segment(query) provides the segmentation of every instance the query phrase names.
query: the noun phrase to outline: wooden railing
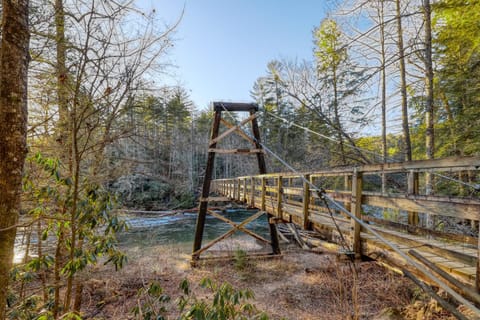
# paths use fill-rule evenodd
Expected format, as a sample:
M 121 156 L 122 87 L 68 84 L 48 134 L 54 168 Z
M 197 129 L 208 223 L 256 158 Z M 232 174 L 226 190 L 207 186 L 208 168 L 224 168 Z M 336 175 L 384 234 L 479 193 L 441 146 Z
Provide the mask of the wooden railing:
M 445 221 L 471 225 L 470 230 L 478 230 L 478 223 L 480 219 L 480 202 L 478 190 L 478 184 L 480 180 L 480 157 L 459 157 L 444 159 L 368 165 L 332 169 L 298 174 L 286 173 L 278 173 L 212 180 L 212 191 L 265 211 L 273 215 L 275 219 L 285 222 L 292 222 L 306 229 L 322 229 L 322 215 L 333 213 L 345 220 L 349 218 L 324 201 L 314 186 L 325 190 L 328 195 L 358 218 L 371 224 L 392 227 L 404 230 L 414 234 L 426 234 L 430 236 L 443 238 L 473 245 L 478 249 L 478 234 L 466 234 L 452 230 L 444 230 Z M 354 252 L 358 254 L 362 253 L 362 227 L 352 219 L 348 233 Z M 437 217 L 438 225 L 434 229 L 423 226 L 427 214 Z M 425 182 L 428 175 L 433 176 L 433 192 L 427 192 Z M 476 285 L 480 287 L 479 259 L 476 259 L 477 276 Z

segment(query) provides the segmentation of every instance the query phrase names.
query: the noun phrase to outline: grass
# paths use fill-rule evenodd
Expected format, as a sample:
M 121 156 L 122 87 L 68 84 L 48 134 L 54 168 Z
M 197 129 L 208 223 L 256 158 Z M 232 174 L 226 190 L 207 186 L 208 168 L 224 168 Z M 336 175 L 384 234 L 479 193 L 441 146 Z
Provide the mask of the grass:
M 84 314 L 94 319 L 129 319 L 129 313 L 135 305 L 137 298 L 136 294 L 146 283 L 157 282 L 172 299 L 165 303 L 165 319 L 175 319 L 179 316 L 175 301 L 182 293 L 178 286 L 184 278 L 191 284 L 191 293 L 200 299 L 211 299 L 212 295 L 198 284 L 206 277 L 217 283 L 228 282 L 240 290 L 251 289 L 255 295 L 255 300 L 251 302 L 260 310 L 269 314 L 271 319 L 311 320 L 316 319 L 353 319 L 352 284 L 351 270 L 345 262 L 338 260 L 334 254 L 317 254 L 299 251 L 295 248 L 290 251 L 284 251 L 283 259 L 247 260 L 245 251 L 238 249 L 234 251 L 235 260 L 227 262 L 220 262 L 191 269 L 189 264 L 190 254 L 185 249 L 172 246 L 163 247 L 159 246 L 147 249 L 131 250 L 130 263 L 122 270 L 116 273 L 103 266 L 96 267 L 86 285 Z M 358 264 L 358 308 L 361 319 L 370 319 L 388 308 L 393 312 L 400 312 L 405 319 L 415 319 L 419 310 L 423 310 L 428 303 L 412 303 L 415 293 L 415 287 L 406 279 L 383 268 L 372 262 L 363 262 Z M 449 319 L 447 315 L 437 311 L 432 311 L 430 319 Z

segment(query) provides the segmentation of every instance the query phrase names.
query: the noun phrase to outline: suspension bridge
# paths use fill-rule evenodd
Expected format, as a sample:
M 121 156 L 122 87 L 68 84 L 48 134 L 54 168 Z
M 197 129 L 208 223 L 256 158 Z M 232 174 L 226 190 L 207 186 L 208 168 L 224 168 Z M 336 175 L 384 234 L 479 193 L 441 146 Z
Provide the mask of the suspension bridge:
M 257 120 L 258 107 L 254 104 L 230 103 L 217 102 L 213 104 L 215 113 L 209 149 L 206 171 L 200 202 L 192 259 L 196 260 L 216 243 L 230 236 L 236 231 L 242 231 L 271 246 L 271 255 L 281 254 L 276 225 L 284 222 L 310 232 L 353 258 L 367 258 L 375 260 L 441 288 L 480 317 L 480 276 L 478 224 L 480 217 L 479 185 L 459 178 L 466 174 L 470 177 L 478 177 L 480 166 L 480 157 L 459 157 L 431 160 L 369 164 L 305 172 L 298 172 L 261 142 Z M 215 154 L 231 154 L 256 155 L 260 174 L 247 176 L 212 180 Z M 259 210 L 241 223 L 234 223 L 208 207 L 211 201 L 234 201 L 243 203 Z M 222 236 L 202 246 L 203 230 L 207 213 L 231 225 L 232 229 Z M 252 145 L 251 149 L 222 149 L 217 146 L 223 139 L 234 132 Z M 267 216 L 270 229 L 270 240 L 249 230 L 246 226 L 263 215 Z M 445 187 L 456 185 L 456 190 L 469 190 L 471 197 L 464 197 L 465 192 L 447 193 L 437 188 L 432 193 L 426 185 L 427 179 L 432 179 Z M 288 171 L 284 173 L 267 173 L 264 156 L 268 154 L 284 165 Z M 238 124 L 222 118 L 222 113 L 229 115 L 233 112 L 248 112 L 249 116 Z M 477 235 L 459 231 L 451 225 L 477 231 Z M 251 123 L 251 134 L 241 127 Z M 385 187 L 389 180 L 394 188 Z M 221 123 L 227 128 L 220 132 Z M 432 223 L 428 228 L 425 222 Z

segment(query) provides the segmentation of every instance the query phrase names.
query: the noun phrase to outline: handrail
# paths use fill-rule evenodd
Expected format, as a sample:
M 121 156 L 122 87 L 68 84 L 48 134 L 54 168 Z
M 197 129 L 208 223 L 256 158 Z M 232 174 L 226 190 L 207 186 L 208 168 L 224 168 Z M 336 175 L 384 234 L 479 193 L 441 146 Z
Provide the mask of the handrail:
M 343 221 L 350 221 L 351 227 L 345 230 L 351 230 L 351 240 L 355 252 L 360 254 L 363 233 L 361 225 L 356 220 L 362 221 L 362 205 L 384 208 L 392 208 L 407 211 L 411 214 L 426 213 L 438 216 L 445 216 L 471 220 L 476 222 L 480 221 L 480 200 L 477 196 L 468 199 L 456 196 L 434 195 L 419 194 L 418 190 L 412 193 L 411 182 L 413 178 L 418 180 L 418 175 L 439 172 L 447 172 L 474 171 L 477 176 L 480 172 L 480 157 L 452 157 L 443 159 L 415 161 L 410 162 L 367 165 L 351 167 L 344 167 L 310 172 L 292 173 L 274 173 L 213 180 L 213 190 L 235 200 L 244 202 L 251 206 L 267 211 L 276 219 L 288 222 L 294 222 L 306 229 L 318 224 L 319 219 L 316 213 L 325 209 L 322 204 L 317 192 L 311 189 L 308 180 L 312 183 L 333 179 L 345 183 L 340 187 L 330 188 L 325 186 L 326 195 L 343 204 L 357 218 Z M 406 180 L 402 190 L 393 194 L 385 192 L 365 191 L 365 177 L 377 174 L 391 174 L 401 173 L 406 175 Z M 476 278 L 475 283 L 477 290 L 480 286 L 480 265 L 478 257 L 480 246 L 477 250 Z M 403 224 L 415 227 L 418 220 L 409 218 L 410 224 Z M 437 236 L 442 233 L 436 230 L 433 235 Z M 414 228 L 423 232 L 428 229 L 421 228 Z

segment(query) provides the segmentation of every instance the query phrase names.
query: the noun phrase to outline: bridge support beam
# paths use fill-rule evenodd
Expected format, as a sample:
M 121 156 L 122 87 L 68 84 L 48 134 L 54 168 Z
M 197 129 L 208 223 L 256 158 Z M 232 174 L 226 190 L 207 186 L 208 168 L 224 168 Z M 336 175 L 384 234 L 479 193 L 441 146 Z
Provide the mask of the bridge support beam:
M 210 188 L 214 166 L 215 152 L 209 152 L 208 154 L 207 163 L 200 202 L 198 215 L 197 218 L 195 235 L 194 239 L 193 252 L 197 252 L 201 247 L 208 204 L 208 197 L 210 192 Z M 215 112 L 214 122 L 212 128 L 211 137 L 211 141 L 217 138 L 218 136 L 221 117 L 221 112 Z M 216 147 L 216 142 L 210 145 L 211 149 Z M 192 258 L 198 258 L 197 256 Z
M 214 107 L 215 115 L 212 127 L 211 137 L 209 145 L 207 163 L 200 201 L 196 225 L 192 257 L 193 261 L 199 259 L 199 255 L 203 252 L 208 249 L 208 245 L 202 249 L 202 242 L 206 217 L 208 209 L 208 197 L 209 197 L 216 153 L 235 154 L 256 154 L 260 174 L 267 174 L 266 166 L 263 149 L 260 141 L 260 132 L 255 112 L 259 110 L 256 104 L 214 102 Z M 255 149 L 249 150 L 238 149 L 230 150 L 216 149 L 217 143 L 230 134 L 235 132 L 254 145 Z M 230 112 L 243 111 L 249 112 L 249 117 L 236 126 L 222 119 L 222 111 Z M 280 254 L 280 250 L 276 226 L 271 222 L 273 217 L 271 214 L 267 214 L 270 229 L 271 243 L 273 254 Z M 245 202 L 250 199 L 250 205 L 255 207 L 255 182 L 254 178 L 250 178 L 251 190 L 251 194 L 247 193 L 247 178 L 244 177 L 242 199 Z M 222 192 L 234 199 L 237 192 L 240 199 L 241 186 L 239 181 L 237 191 L 233 185 L 222 185 Z M 253 138 L 250 137 L 242 131 L 240 127 L 248 122 L 251 123 Z M 229 129 L 220 135 L 219 134 L 220 123 L 224 123 Z M 234 232 L 223 235 L 227 237 Z M 241 230 L 242 224 L 237 226 Z M 264 199 L 261 200 L 264 204 Z

